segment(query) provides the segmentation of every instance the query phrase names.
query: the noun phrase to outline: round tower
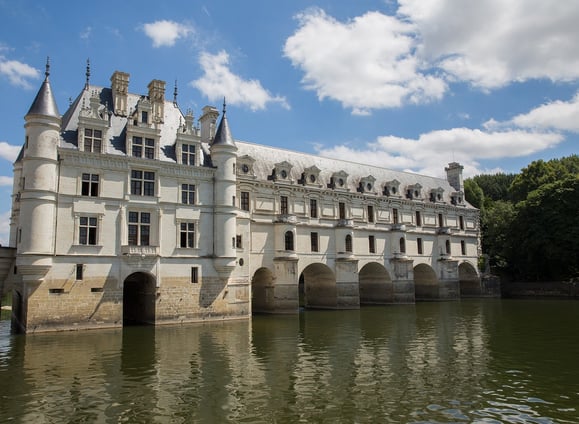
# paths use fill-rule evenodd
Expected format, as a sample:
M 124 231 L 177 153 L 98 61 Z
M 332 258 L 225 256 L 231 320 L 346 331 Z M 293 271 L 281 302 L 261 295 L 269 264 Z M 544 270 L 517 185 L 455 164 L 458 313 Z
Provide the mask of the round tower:
M 221 278 L 229 277 L 235 266 L 236 256 L 235 238 L 236 234 L 236 207 L 235 203 L 236 187 L 236 170 L 237 148 L 228 125 L 225 102 L 224 101 L 222 117 L 210 148 L 211 157 L 213 165 L 216 169 L 214 180 L 214 265 Z
M 45 79 L 25 118 L 25 143 L 21 156 L 22 168 L 20 186 L 20 212 L 18 220 L 18 254 L 40 254 L 44 255 L 54 253 L 56 210 L 56 202 L 58 187 L 58 150 L 61 127 L 61 119 L 52 92 L 49 80 L 49 64 L 47 60 Z

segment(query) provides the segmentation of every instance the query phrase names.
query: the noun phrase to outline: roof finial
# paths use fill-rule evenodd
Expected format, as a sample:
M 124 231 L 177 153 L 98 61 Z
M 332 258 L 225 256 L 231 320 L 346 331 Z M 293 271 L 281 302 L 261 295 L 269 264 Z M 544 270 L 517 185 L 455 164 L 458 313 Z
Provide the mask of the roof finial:
M 49 79 L 48 78 L 50 74 L 50 60 L 48 55 L 47 58 L 45 70 L 45 79 Z
M 227 113 L 226 112 L 226 99 L 224 95 L 223 102 L 223 114 Z
M 90 59 L 87 59 L 86 71 L 85 75 L 86 77 L 85 90 L 88 90 L 89 86 L 90 76 Z
M 177 79 L 175 79 L 174 92 L 173 94 L 174 96 L 173 102 L 176 106 L 177 102 L 177 96 L 178 92 L 177 87 Z

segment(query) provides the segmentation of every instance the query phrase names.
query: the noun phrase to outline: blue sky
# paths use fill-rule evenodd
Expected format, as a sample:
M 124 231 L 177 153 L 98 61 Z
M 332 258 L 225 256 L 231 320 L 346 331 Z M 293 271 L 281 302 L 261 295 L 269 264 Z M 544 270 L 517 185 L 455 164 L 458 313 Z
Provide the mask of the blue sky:
M 0 1 L 0 243 L 7 245 L 13 162 L 24 140 L 23 119 L 42 81 L 46 57 L 50 55 L 52 88 L 61 114 L 84 87 L 86 60 L 91 62 L 91 84 L 107 86 L 115 69 L 130 73 L 130 92 L 144 94 L 151 79 L 167 80 L 167 98 L 171 98 L 177 80 L 178 102 L 184 112 L 191 107 L 196 117 L 205 104 L 220 106 L 224 95 L 227 99 L 229 123 L 236 139 L 442 177 L 447 162 L 462 162 L 466 176 L 499 171 L 516 172 L 533 160 L 560 157 L 578 153 L 579 111 L 579 25 L 579 2 L 532 0 L 383 0 L 329 1 L 283 0 L 128 2 L 94 2 L 60 1 L 54 10 L 47 1 Z

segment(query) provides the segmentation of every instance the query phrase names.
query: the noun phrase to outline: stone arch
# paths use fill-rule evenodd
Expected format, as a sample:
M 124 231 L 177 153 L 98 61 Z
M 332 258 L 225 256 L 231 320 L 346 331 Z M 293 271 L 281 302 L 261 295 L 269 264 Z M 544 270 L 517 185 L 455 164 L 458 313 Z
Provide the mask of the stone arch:
M 415 297 L 417 301 L 424 300 L 432 300 L 439 299 L 439 282 L 436 273 L 432 267 L 426 264 L 418 264 L 414 269 Z
M 269 268 L 263 267 L 255 271 L 251 282 L 252 304 L 252 313 L 256 313 L 273 312 L 275 308 L 274 289 L 274 282 L 275 278 L 273 273 Z
M 481 296 L 481 282 L 480 278 L 476 269 L 473 265 L 468 262 L 462 262 L 458 268 L 459 279 L 460 297 Z
M 376 304 L 393 303 L 393 284 L 389 274 L 382 264 L 374 262 L 370 262 L 363 266 L 359 272 L 359 288 L 360 304 Z
M 337 308 L 337 295 L 336 278 L 334 273 L 327 265 L 319 263 L 315 263 L 307 266 L 301 273 L 299 281 L 300 288 L 303 287 L 303 306 L 307 308 L 314 308 L 333 309 Z
M 150 274 L 143 272 L 136 272 L 131 274 L 124 280 L 123 287 L 123 326 L 138 325 L 151 325 L 155 324 L 156 300 L 156 285 L 155 278 Z

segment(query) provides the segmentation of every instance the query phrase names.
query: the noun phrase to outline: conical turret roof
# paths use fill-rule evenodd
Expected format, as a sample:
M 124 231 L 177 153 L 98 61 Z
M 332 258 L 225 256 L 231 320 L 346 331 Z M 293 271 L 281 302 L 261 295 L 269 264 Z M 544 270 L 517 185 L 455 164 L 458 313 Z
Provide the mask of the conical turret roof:
M 49 64 L 47 60 L 45 75 L 45 79 L 40 88 L 27 114 L 41 115 L 60 118 L 60 116 L 51 88 L 49 80 Z
M 224 100 L 223 109 L 223 113 L 212 144 L 214 146 L 216 145 L 236 147 L 235 143 L 228 124 L 226 113 L 226 105 Z

